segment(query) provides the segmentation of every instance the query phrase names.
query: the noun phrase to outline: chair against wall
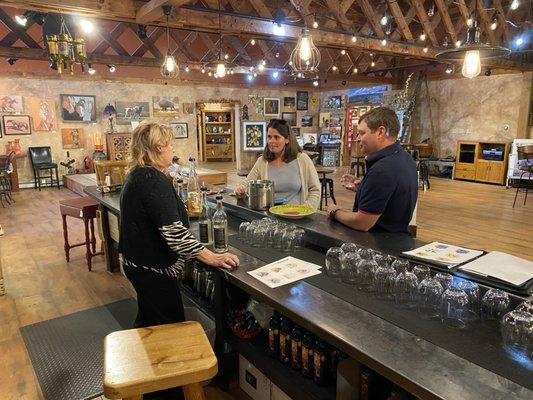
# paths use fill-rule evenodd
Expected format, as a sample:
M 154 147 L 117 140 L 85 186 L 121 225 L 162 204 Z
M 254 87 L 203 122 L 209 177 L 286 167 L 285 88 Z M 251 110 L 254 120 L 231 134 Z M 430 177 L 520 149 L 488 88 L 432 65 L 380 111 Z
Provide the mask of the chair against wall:
M 57 163 L 54 163 L 52 159 L 51 148 L 48 146 L 43 146 L 39 147 L 30 147 L 28 148 L 33 169 L 34 173 L 34 178 L 35 188 L 41 189 L 41 178 L 49 178 L 51 187 L 55 184 L 57 184 L 57 188 L 60 189 L 58 174 L 58 170 Z M 45 176 L 41 176 L 41 171 L 49 171 L 50 174 Z M 53 172 L 55 169 L 55 183 L 53 177 Z
M 528 145 L 524 146 L 518 146 L 517 151 L 519 170 L 522 171 L 519 178 L 517 183 L 517 187 L 515 195 L 513 205 L 513 209 L 517 199 L 518 191 L 525 191 L 524 203 L 522 204 L 526 205 L 528 190 L 529 189 L 528 185 L 530 184 L 533 173 L 533 145 Z M 522 184 L 523 177 L 528 173 L 528 178 L 526 183 Z
M 10 178 L 13 168 L 12 164 L 15 156 L 15 152 L 11 151 L 7 156 L 0 156 L 0 201 L 3 207 L 5 207 L 3 200 L 4 197 L 9 205 L 10 204 L 15 202 L 11 195 L 12 191 Z

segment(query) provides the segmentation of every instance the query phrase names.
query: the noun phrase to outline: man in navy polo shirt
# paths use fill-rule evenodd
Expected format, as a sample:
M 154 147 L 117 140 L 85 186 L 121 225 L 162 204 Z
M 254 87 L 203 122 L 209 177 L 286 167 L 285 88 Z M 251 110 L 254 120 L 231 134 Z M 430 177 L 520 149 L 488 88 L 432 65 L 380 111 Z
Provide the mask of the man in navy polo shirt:
M 341 210 L 337 205 L 331 205 L 327 208 L 330 218 L 339 222 L 353 229 L 363 231 L 404 233 L 409 234 L 408 227 L 417 200 L 418 184 L 416 165 L 411 156 L 402 148 L 397 140 L 399 129 L 399 121 L 394 111 L 386 107 L 377 107 L 364 114 L 359 121 L 356 141 L 360 143 L 361 152 L 366 156 L 367 171 L 361 181 L 352 175 L 343 175 L 342 180 L 345 187 L 356 192 L 356 196 L 352 212 Z

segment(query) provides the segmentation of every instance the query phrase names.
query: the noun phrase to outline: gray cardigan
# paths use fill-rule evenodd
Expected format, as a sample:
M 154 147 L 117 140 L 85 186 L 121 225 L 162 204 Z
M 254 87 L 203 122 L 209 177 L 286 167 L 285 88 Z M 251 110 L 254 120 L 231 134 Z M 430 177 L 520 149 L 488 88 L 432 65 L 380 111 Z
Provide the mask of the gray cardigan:
M 297 159 L 300 175 L 302 187 L 301 190 L 301 203 L 309 206 L 316 210 L 319 208 L 321 191 L 319 178 L 312 160 L 304 153 L 298 153 Z M 268 162 L 261 156 L 256 162 L 249 174 L 241 183 L 246 186 L 247 182 L 253 180 L 264 180 L 268 179 Z

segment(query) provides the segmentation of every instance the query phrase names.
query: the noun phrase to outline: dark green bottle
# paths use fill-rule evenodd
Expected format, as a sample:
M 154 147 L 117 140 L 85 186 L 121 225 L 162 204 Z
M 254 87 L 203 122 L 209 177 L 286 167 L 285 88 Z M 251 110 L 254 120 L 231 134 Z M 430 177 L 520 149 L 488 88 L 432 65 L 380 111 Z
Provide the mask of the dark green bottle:
M 317 339 L 315 346 L 314 353 L 314 361 L 313 365 L 314 369 L 313 378 L 314 382 L 319 385 L 324 385 L 327 383 L 328 367 L 327 347 L 325 343 L 321 339 Z
M 296 370 L 301 370 L 301 362 L 302 340 L 302 335 L 301 330 L 299 326 L 295 325 L 292 331 L 291 336 L 291 367 Z
M 306 331 L 303 337 L 302 342 L 301 365 L 302 363 L 301 371 L 302 375 L 307 378 L 313 378 L 313 368 L 314 346 L 314 342 L 313 337 L 311 333 Z
M 270 319 L 269 328 L 269 355 L 274 358 L 278 357 L 280 345 L 280 320 L 279 315 L 276 311 Z
M 279 347 L 279 359 L 282 363 L 286 365 L 290 364 L 290 360 L 291 340 L 290 338 L 291 334 L 290 323 L 286 318 L 282 318 L 280 324 Z

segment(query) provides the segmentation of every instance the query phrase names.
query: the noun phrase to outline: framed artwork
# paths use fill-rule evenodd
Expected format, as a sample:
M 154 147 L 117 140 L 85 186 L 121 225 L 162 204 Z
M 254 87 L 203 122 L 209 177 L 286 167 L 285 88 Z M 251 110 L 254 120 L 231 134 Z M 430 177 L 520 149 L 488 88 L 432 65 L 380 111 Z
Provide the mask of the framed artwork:
M 3 115 L 2 119 L 4 130 L 5 135 L 31 135 L 30 118 L 28 115 Z
M 92 122 L 96 122 L 96 111 L 95 96 L 89 95 L 79 95 L 61 94 L 60 99 L 62 118 L 63 122 L 69 122 L 73 121 L 78 122 L 84 122 L 88 123 Z
M 292 126 L 297 126 L 297 116 L 296 112 L 283 112 L 282 115 L 282 119 L 288 122 L 289 126 L 294 127 Z
M 312 116 L 304 115 L 301 119 L 301 126 L 304 127 L 309 127 L 313 125 L 313 118 Z
M 316 145 L 317 143 L 317 134 L 315 133 L 304 133 L 303 135 L 304 141 L 304 145 L 307 144 L 311 144 Z
M 331 113 L 329 112 L 325 112 L 327 113 L 321 113 L 319 114 L 320 118 L 320 127 L 327 127 L 329 126 L 329 122 L 331 117 Z
M 178 97 L 164 96 L 152 96 L 153 116 L 156 117 L 175 117 L 179 115 L 179 101 Z
M 28 112 L 32 118 L 33 128 L 34 131 L 55 131 L 58 129 L 56 112 L 54 99 L 50 98 L 38 98 L 34 97 L 29 99 L 27 103 Z
M 188 123 L 184 122 L 170 122 L 169 124 L 171 128 L 174 133 L 174 138 L 177 139 L 188 138 Z
M 62 145 L 64 149 L 77 149 L 85 147 L 85 137 L 84 132 L 82 128 L 61 128 Z
M 280 99 L 278 98 L 265 98 L 263 99 L 264 103 L 264 107 L 263 108 L 265 117 L 278 117 L 280 113 Z
M 195 107 L 195 103 L 183 103 L 183 113 L 188 115 L 193 114 L 194 114 Z
M 5 113 L 23 113 L 23 101 L 22 96 L 14 95 L 0 95 L 0 112 Z
M 284 97 L 284 107 L 292 109 L 295 107 L 295 97 Z
M 366 107 L 361 107 L 359 110 L 359 116 L 362 116 L 368 111 Z
M 244 141 L 243 139 L 244 147 L 244 151 L 262 151 L 266 145 L 266 122 L 244 122 L 243 127 Z
M 115 103 L 116 115 L 116 123 L 123 125 L 129 124 L 133 121 L 141 121 L 145 119 L 150 117 L 149 102 L 138 102 L 118 101 Z
M 338 109 L 342 108 L 342 96 L 338 95 L 340 96 L 330 96 L 327 101 L 326 103 L 326 107 L 332 109 Z
M 301 136 L 300 128 L 298 127 L 291 127 L 291 131 L 294 136 L 299 137 Z
M 297 91 L 297 100 L 296 98 L 297 104 L 297 110 L 301 111 L 305 111 L 308 110 L 308 92 L 306 91 Z

